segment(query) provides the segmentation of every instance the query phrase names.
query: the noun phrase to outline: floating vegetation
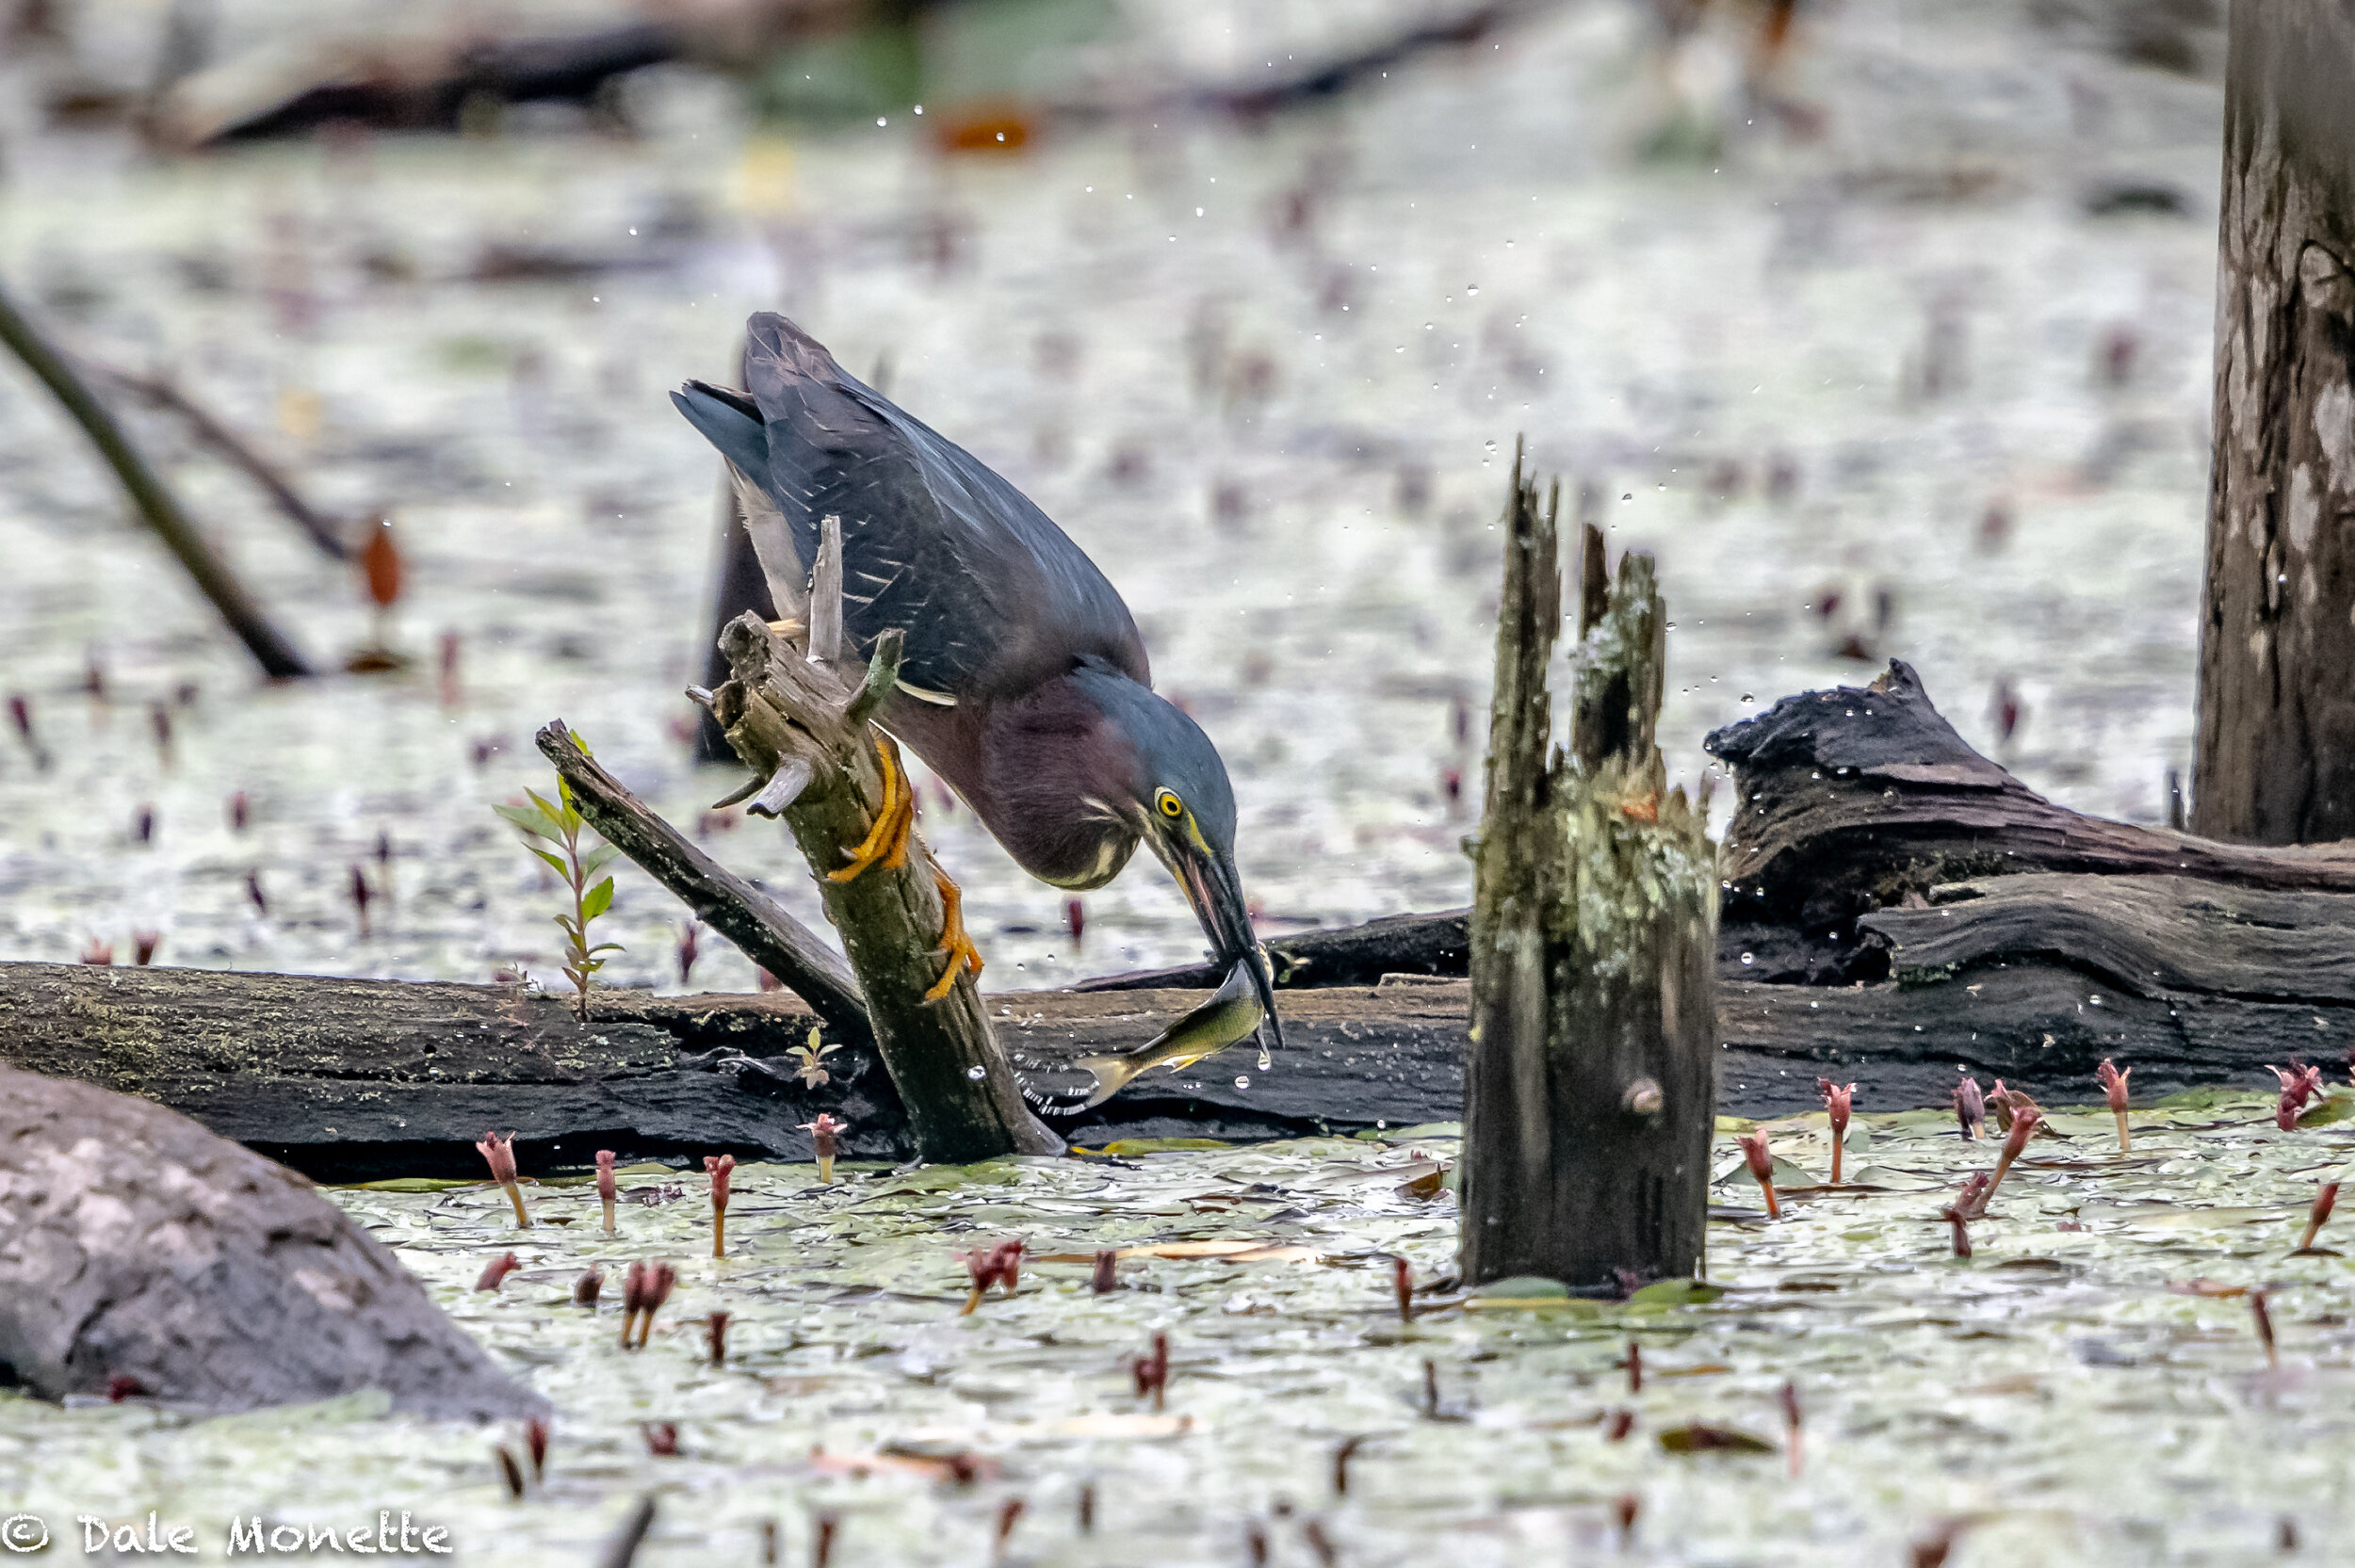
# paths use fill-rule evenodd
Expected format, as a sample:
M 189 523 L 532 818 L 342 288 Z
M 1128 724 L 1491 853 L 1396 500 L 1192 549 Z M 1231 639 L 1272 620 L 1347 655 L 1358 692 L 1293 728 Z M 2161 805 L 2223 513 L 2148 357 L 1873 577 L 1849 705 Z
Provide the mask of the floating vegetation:
M 2314 1541 L 2355 1528 L 2332 1433 L 2355 1386 L 2344 1258 L 2296 1248 L 2316 1182 L 2355 1151 L 2345 1123 L 2279 1132 L 2270 1093 L 2189 1095 L 2134 1111 L 2134 1150 L 2120 1153 L 2106 1106 L 2045 1111 L 1959 1260 L 1940 1210 L 1963 1177 L 1993 1163 L 1941 1110 L 1853 1117 L 1843 1185 L 1828 1184 L 1832 1133 L 1824 1113 L 1720 1130 L 1707 1287 L 1661 1281 L 1620 1301 L 1572 1298 L 1549 1282 L 1507 1281 L 1473 1296 L 1454 1285 L 1454 1199 L 1405 1196 L 1401 1177 L 1455 1159 L 1453 1128 L 1116 1156 L 903 1170 L 738 1165 L 729 1255 L 668 1269 L 649 1259 L 700 1251 L 703 1205 L 661 1201 L 680 1173 L 650 1164 L 615 1172 L 624 1198 L 650 1196 L 621 1238 L 602 1231 L 596 1184 L 584 1176 L 527 1183 L 538 1224 L 517 1233 L 502 1194 L 482 1183 L 333 1194 L 423 1276 L 450 1313 L 557 1405 L 561 1443 L 518 1498 L 490 1447 L 453 1429 L 391 1418 L 367 1396 L 300 1411 L 201 1422 L 133 1400 L 62 1409 L 0 1395 L 0 1505 L 130 1519 L 161 1505 L 218 1544 L 232 1514 L 320 1525 L 391 1505 L 449 1528 L 462 1552 L 524 1564 L 586 1561 L 657 1485 L 700 1500 L 664 1512 L 640 1562 L 753 1561 L 772 1531 L 787 1561 L 805 1561 L 825 1519 L 836 1562 L 985 1563 L 1010 1503 L 1025 1501 L 1013 1550 L 1031 1562 L 1240 1561 L 1248 1528 L 1266 1531 L 1272 1562 L 1320 1560 L 1308 1526 L 1347 1563 L 1398 1563 L 1443 1547 L 1453 1561 L 1500 1564 L 1610 1548 L 1633 1532 L 1651 1561 L 1902 1565 L 1911 1544 L 1968 1521 L 1959 1560 L 2038 1564 L 2257 1561 L 2289 1528 Z M 1776 1224 L 1751 1200 L 1735 1133 L 1772 1137 L 1783 1170 Z M 1019 1285 L 963 1317 L 971 1285 L 1019 1235 Z M 579 1285 L 615 1268 L 635 1276 L 621 1305 Z M 486 1253 L 520 1260 L 499 1290 L 475 1291 Z M 616 1351 L 617 1316 L 642 1351 Z M 1423 1281 L 1403 1317 L 1400 1280 Z

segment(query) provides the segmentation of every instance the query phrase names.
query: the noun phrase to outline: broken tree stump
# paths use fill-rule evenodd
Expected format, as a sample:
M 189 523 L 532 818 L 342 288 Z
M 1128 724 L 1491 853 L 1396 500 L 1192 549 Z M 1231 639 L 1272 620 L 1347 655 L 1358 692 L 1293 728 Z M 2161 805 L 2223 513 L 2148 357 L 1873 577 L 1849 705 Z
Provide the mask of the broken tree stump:
M 901 639 L 886 631 L 865 669 L 846 656 L 840 621 L 839 524 L 828 519 L 810 593 L 804 646 L 796 648 L 755 615 L 740 616 L 722 635 L 733 676 L 711 698 L 711 709 L 741 760 L 769 782 L 750 803 L 755 814 L 782 816 L 820 881 L 827 915 L 839 931 L 865 1000 L 875 1043 L 902 1102 L 921 1156 L 942 1163 L 964 1163 L 1011 1153 L 1061 1153 L 1064 1142 L 1031 1113 L 1016 1076 L 993 1037 L 971 970 L 942 952 L 952 915 L 949 885 L 913 829 L 913 791 L 886 784 L 890 743 L 868 723 L 896 679 Z M 845 881 L 831 878 L 894 811 L 906 813 L 906 849 L 901 863 L 879 862 Z
M 508 1378 L 437 1306 L 394 1254 L 294 1173 L 157 1105 L 93 1086 L 0 1067 L 0 1375 L 42 1396 L 143 1397 L 216 1411 L 243 1411 L 383 1388 L 398 1409 L 443 1419 L 544 1415 L 547 1403 Z
M 2208 837 L 2267 844 L 2315 843 L 2355 836 L 2355 10 L 2340 0 L 2237 0 L 2230 15 L 2214 381 L 2214 427 L 2191 827 Z
M 1550 754 L 1553 709 L 1545 671 L 1561 625 L 1556 496 L 1543 512 L 1517 461 L 1510 501 L 1485 814 L 1477 848 L 1471 942 L 1471 1041 L 1466 1062 L 1460 1269 L 1471 1284 L 1521 1275 L 1550 1276 L 1577 1290 L 1615 1290 L 1628 1280 L 1695 1274 L 1702 1264 L 1717 1048 L 1713 958 L 1718 877 L 1701 810 L 1669 790 L 1654 733 L 1665 666 L 1665 617 L 1648 557 L 1625 556 L 1616 581 L 1606 581 L 1600 532 L 1586 526 L 1570 752 Z

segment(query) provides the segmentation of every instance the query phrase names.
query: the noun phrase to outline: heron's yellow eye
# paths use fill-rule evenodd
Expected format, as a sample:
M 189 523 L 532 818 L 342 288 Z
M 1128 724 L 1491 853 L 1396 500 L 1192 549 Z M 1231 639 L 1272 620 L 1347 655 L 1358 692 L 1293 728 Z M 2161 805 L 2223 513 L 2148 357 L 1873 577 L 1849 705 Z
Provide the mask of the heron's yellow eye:
M 1179 799 L 1174 792 L 1164 788 L 1157 791 L 1155 802 L 1157 808 L 1165 818 L 1176 819 L 1183 815 L 1184 808 Z

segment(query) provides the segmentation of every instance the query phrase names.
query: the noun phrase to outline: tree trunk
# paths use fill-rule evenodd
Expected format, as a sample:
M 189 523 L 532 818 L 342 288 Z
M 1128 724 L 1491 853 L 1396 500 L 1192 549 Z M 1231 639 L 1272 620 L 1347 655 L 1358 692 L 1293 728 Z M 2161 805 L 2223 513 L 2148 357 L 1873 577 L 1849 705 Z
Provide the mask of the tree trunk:
M 1570 755 L 1549 758 L 1552 707 L 1544 674 L 1561 623 L 1555 500 L 1543 514 L 1517 462 L 1510 509 L 1485 816 L 1476 856 L 1470 1046 L 1467 1059 L 1462 1170 L 1462 1273 L 1469 1282 L 1540 1274 L 1587 1291 L 1696 1271 L 1702 1261 L 1717 1048 L 1713 950 L 1718 880 L 1702 814 L 1666 782 L 1654 734 L 1665 665 L 1665 617 L 1648 557 L 1624 557 L 1617 582 L 1606 581 L 1600 532 L 1586 527 Z
M 2207 528 L 2207 570 L 2191 827 L 2203 836 L 2268 845 L 2355 838 L 2355 7 L 2345 0 L 2233 0 L 2228 69 L 2215 369 L 2215 440 Z

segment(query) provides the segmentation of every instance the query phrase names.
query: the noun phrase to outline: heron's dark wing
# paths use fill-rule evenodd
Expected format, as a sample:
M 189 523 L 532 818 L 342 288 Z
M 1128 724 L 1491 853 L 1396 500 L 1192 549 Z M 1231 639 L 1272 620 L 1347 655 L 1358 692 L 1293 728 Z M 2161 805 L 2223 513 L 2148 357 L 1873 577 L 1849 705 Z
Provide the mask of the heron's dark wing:
M 1025 690 L 1091 654 L 1149 683 L 1143 644 L 1128 609 L 1097 568 L 1032 502 L 975 458 L 839 368 L 826 349 L 782 316 L 764 313 L 750 319 L 746 358 L 750 397 L 691 386 L 681 409 L 740 468 L 753 455 L 748 427 L 756 416 L 765 439 L 765 468 L 745 470 L 778 503 L 805 570 L 814 559 L 820 519 L 840 517 L 844 544 L 845 626 L 862 655 L 885 627 L 902 627 L 907 639 L 901 678 L 910 685 L 961 698 Z

